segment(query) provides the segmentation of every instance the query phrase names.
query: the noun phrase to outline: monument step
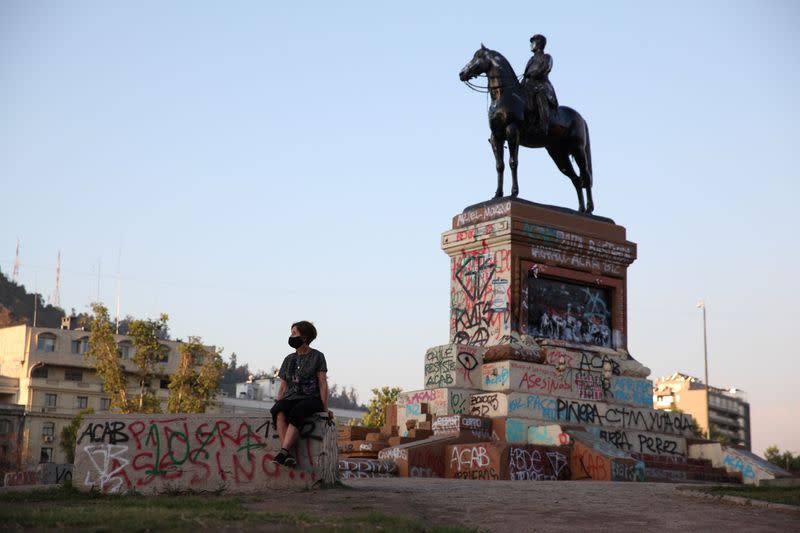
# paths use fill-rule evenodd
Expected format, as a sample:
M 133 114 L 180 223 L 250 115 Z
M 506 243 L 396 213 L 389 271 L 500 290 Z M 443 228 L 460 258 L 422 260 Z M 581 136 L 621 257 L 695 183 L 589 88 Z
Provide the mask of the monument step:
M 565 447 L 557 447 L 509 444 L 504 442 L 480 442 L 482 443 L 458 444 L 447 446 L 445 450 L 445 477 L 461 479 L 486 480 L 510 480 L 527 481 L 550 480 L 570 480 L 569 459 L 569 449 Z
M 571 445 L 570 467 L 573 479 L 589 479 L 601 481 L 643 481 L 645 477 L 645 466 L 643 462 L 634 458 L 629 454 L 598 438 L 588 432 L 569 428 L 567 432 L 570 437 Z

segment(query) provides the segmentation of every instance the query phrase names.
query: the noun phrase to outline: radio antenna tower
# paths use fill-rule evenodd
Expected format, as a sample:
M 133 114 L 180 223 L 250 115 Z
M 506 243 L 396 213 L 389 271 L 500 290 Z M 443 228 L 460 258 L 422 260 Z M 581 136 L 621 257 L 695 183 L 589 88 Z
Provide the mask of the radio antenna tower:
M 12 279 L 15 283 L 19 283 L 19 264 L 20 266 L 19 258 L 20 242 L 18 237 L 17 239 L 16 250 L 16 254 L 14 266 L 12 275 Z
M 55 287 L 54 291 L 51 298 L 51 305 L 56 307 L 60 307 L 60 281 L 61 259 L 61 254 L 59 249 L 57 260 L 56 270 Z

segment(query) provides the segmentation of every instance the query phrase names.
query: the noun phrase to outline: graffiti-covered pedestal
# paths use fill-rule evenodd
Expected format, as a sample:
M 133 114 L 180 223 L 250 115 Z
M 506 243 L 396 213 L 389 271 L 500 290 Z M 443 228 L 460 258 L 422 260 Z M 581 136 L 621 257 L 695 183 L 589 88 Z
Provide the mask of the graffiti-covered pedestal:
M 500 199 L 470 207 L 453 219 L 452 229 L 442 235 L 442 248 L 451 258 L 451 294 L 450 339 L 452 343 L 482 346 L 502 345 L 526 335 L 615 349 L 626 349 L 627 313 L 626 284 L 628 266 L 636 259 L 636 245 L 626 240 L 626 229 L 602 217 L 580 215 L 566 209 L 544 206 L 520 200 Z

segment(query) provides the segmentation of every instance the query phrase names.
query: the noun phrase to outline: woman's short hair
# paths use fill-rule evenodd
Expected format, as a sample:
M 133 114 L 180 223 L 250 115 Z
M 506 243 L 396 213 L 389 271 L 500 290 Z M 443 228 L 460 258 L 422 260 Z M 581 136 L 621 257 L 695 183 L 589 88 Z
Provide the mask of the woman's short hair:
M 308 345 L 317 337 L 317 331 L 315 327 L 311 322 L 307 321 L 300 321 L 292 324 L 292 328 L 296 328 Z

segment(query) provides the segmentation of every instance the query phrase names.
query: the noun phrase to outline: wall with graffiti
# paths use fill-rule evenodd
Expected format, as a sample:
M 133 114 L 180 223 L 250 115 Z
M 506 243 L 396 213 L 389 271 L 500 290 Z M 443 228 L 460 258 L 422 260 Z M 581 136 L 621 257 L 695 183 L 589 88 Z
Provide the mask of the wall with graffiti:
M 320 478 L 329 461 L 337 461 L 335 456 L 328 458 L 324 452 L 323 441 L 327 432 L 336 432 L 324 419 L 314 417 L 307 420 L 301 430 L 301 437 L 293 452 L 298 461 L 297 469 L 290 469 L 271 463 L 280 446 L 278 437 L 269 417 L 221 417 L 213 415 L 137 415 L 93 415 L 86 418 L 78 432 L 73 479 L 73 485 L 82 490 L 94 489 L 106 493 L 124 493 L 132 491 L 151 493 L 179 490 L 222 490 L 240 492 L 283 486 L 308 487 Z

